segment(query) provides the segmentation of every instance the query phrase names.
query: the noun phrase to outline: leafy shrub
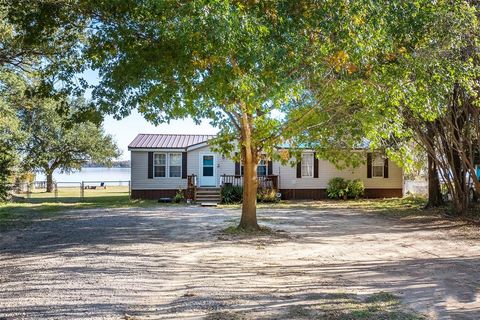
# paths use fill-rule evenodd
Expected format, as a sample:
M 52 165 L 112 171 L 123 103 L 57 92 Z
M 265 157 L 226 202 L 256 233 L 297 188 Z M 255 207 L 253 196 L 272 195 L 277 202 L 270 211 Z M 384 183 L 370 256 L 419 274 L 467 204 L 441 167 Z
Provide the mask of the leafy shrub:
M 257 201 L 260 202 L 267 203 L 278 202 L 279 200 L 278 196 L 277 198 L 277 193 L 275 190 L 269 189 L 262 189 L 264 190 L 259 190 L 257 193 Z
M 221 200 L 223 204 L 232 204 L 241 203 L 243 199 L 243 188 L 240 186 L 235 186 L 227 185 L 222 188 L 221 193 Z M 274 190 L 264 189 L 257 192 L 257 201 L 266 203 L 269 202 L 278 202 L 277 194 Z
M 349 180 L 347 183 L 347 194 L 349 198 L 352 198 L 356 199 L 363 196 L 365 188 L 363 183 L 360 179 L 356 179 L 354 180 Z
M 349 182 L 344 179 L 339 177 L 336 177 L 329 180 L 326 191 L 329 198 L 337 199 L 338 198 L 345 198 L 348 194 L 348 183 Z
M 183 191 L 180 188 L 175 195 L 172 201 L 175 203 L 179 203 L 184 202 L 185 198 Z
M 358 179 L 352 180 L 348 180 L 338 177 L 331 179 L 328 184 L 326 192 L 328 197 L 336 199 L 343 198 L 343 199 L 350 198 L 354 198 L 356 199 L 363 196 L 365 190 L 364 185 L 362 181 Z
M 243 189 L 241 186 L 237 186 L 227 185 L 222 188 L 221 193 L 221 199 L 222 203 L 227 204 L 241 203 L 242 202 L 243 194 Z

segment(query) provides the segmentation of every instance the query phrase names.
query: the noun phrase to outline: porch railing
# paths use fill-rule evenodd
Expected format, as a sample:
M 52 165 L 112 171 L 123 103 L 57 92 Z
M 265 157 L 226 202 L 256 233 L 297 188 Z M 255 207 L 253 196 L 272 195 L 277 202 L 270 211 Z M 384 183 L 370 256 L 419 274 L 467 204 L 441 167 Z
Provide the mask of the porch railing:
M 187 176 L 187 183 L 186 198 L 191 200 L 196 201 L 196 196 L 197 180 L 197 176 L 194 174 Z
M 268 175 L 264 176 L 257 176 L 258 182 L 258 189 L 269 189 L 273 190 L 278 191 L 278 175 Z M 229 175 L 223 174 L 225 175 L 221 175 L 220 184 L 223 187 L 228 185 L 235 186 L 243 186 L 243 176 L 237 175 Z

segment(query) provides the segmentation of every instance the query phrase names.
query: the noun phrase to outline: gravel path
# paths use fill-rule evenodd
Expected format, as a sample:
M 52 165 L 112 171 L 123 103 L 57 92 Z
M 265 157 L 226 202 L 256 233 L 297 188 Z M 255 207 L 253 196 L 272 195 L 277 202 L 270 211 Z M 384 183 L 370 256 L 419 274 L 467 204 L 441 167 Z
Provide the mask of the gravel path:
M 401 297 L 407 305 L 435 319 L 480 319 L 480 243 L 479 239 L 465 237 L 460 226 L 447 222 L 409 222 L 339 209 L 314 210 L 289 208 L 258 210 L 262 223 L 280 231 L 272 235 L 246 239 L 222 235 L 218 231 L 233 224 L 240 211 L 211 208 L 166 206 L 147 209 L 103 209 L 70 211 L 55 218 L 38 221 L 24 229 L 10 231 L 0 235 L 0 319 L 124 319 L 130 316 L 136 319 L 197 319 L 217 311 L 231 310 L 248 312 L 257 316 L 277 317 L 288 307 L 303 302 L 315 303 L 315 297 L 331 293 L 347 292 L 362 295 L 383 291 L 391 292 Z

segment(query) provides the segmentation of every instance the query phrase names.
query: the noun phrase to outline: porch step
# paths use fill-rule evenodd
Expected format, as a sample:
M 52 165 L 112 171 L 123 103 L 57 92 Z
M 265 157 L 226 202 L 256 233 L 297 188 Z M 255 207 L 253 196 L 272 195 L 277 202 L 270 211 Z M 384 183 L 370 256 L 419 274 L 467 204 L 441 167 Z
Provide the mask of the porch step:
M 216 202 L 201 202 L 200 205 L 204 207 L 214 207 L 218 205 L 218 203 Z
M 221 201 L 221 193 L 220 188 L 197 188 L 196 191 L 196 202 L 201 204 L 202 205 L 215 205 Z

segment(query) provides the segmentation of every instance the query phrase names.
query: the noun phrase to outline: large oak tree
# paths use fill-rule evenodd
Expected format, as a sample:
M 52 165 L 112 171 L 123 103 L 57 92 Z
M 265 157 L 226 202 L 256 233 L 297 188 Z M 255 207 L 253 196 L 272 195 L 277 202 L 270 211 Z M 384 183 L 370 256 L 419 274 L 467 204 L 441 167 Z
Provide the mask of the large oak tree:
M 90 161 L 109 165 L 120 153 L 111 135 L 105 133 L 101 125 L 102 118 L 93 107 L 81 99 L 74 100 L 66 98 L 36 96 L 34 91 L 30 96 L 28 102 L 20 108 L 19 115 L 23 131 L 27 136 L 22 146 L 23 165 L 27 171 L 35 171 L 44 173 L 46 177 L 46 192 L 53 192 L 53 173 L 57 170 L 64 172 L 70 172 L 76 170 L 80 170 L 83 165 Z
M 213 147 L 232 157 L 237 152 L 244 166 L 244 177 L 242 214 L 239 227 L 247 229 L 258 229 L 256 213 L 257 165 L 262 153 L 272 154 L 273 148 L 284 141 L 286 124 L 279 110 L 296 101 L 301 88 L 298 76 L 305 65 L 304 53 L 315 39 L 308 31 L 304 21 L 298 18 L 309 12 L 307 7 L 287 1 L 160 1 L 154 2 L 123 1 L 115 4 L 108 2 L 92 5 L 92 28 L 96 30 L 91 34 L 87 55 L 92 62 L 91 67 L 98 70 L 102 80 L 93 93 L 104 109 L 121 117 L 129 114 L 132 109 L 137 109 L 150 121 L 158 123 L 172 119 L 188 117 L 198 120 L 205 118 L 220 129 L 218 137 L 213 143 Z

